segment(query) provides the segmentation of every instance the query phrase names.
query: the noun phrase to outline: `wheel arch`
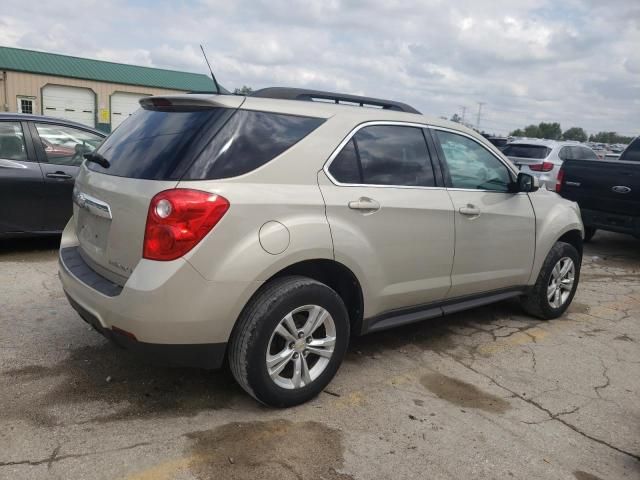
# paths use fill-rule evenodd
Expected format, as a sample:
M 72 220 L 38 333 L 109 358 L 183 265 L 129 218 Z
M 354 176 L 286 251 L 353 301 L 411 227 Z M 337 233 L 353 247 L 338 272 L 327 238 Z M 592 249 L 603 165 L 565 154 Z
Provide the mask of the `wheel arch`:
M 304 276 L 313 279 L 330 287 L 341 297 L 348 311 L 352 334 L 359 334 L 361 330 L 364 310 L 364 299 L 361 285 L 357 277 L 350 269 L 340 262 L 329 259 L 313 259 L 297 262 L 282 269 L 270 277 L 265 283 L 269 283 L 273 279 L 296 275 Z

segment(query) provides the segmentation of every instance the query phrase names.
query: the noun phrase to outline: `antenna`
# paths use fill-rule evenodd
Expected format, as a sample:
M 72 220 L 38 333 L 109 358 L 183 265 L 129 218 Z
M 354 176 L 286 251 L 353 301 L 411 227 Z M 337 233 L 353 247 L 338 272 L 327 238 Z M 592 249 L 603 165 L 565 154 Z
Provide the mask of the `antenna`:
M 221 94 L 220 88 L 207 57 L 203 47 L 200 43 L 200 47 L 210 72 L 214 85 L 215 85 L 217 94 Z

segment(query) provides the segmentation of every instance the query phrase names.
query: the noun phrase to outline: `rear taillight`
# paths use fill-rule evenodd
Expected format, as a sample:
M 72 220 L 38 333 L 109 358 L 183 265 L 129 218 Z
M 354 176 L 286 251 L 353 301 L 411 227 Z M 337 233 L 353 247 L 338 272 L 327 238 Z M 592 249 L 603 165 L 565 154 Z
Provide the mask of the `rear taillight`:
M 550 162 L 544 162 L 540 164 L 529 165 L 529 169 L 533 171 L 542 172 L 547 172 L 551 171 L 554 167 L 554 164 Z
M 561 191 L 565 173 L 563 169 L 561 168 L 558 173 L 557 179 L 556 182 L 555 191 L 558 193 L 562 192 Z
M 173 260 L 182 256 L 194 247 L 220 220 L 229 208 L 229 202 L 222 196 L 196 190 L 184 189 L 174 189 L 161 192 L 154 196 L 149 207 L 146 225 L 143 252 L 143 257 L 147 259 L 164 261 Z

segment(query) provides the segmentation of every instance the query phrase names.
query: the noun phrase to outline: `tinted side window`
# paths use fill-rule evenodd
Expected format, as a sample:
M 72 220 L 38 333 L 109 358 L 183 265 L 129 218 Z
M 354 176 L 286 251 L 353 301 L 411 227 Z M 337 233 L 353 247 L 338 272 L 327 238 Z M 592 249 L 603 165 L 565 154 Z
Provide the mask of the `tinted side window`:
M 637 137 L 625 150 L 621 156 L 620 155 L 620 160 L 635 161 L 640 161 L 640 137 Z
M 343 183 L 358 184 L 362 182 L 359 162 L 353 138 L 342 149 L 332 162 L 329 168 L 329 171 L 336 181 Z
M 54 164 L 61 165 L 80 166 L 84 160 L 83 155 L 93 151 L 101 142 L 103 138 L 101 136 L 75 128 L 60 125 L 35 123 L 35 126 L 48 162 Z
M 437 137 L 441 145 L 448 168 L 453 188 L 459 188 L 507 192 L 512 181 L 509 171 L 506 166 L 487 150 L 478 143 L 462 135 L 436 130 Z
M 324 119 L 273 113 L 239 110 L 229 120 L 193 164 L 185 176 L 184 179 L 217 179 L 237 176 L 251 171 L 265 164 L 291 147 L 323 123 Z
M 396 126 L 388 126 L 372 126 L 361 129 L 354 136 L 361 164 L 363 180 L 363 184 L 409 186 L 435 186 L 434 174 L 422 129 L 414 127 Z
M 26 161 L 27 159 L 24 137 L 21 125 L 19 122 L 0 122 L 0 158 L 4 159 L 20 161 Z

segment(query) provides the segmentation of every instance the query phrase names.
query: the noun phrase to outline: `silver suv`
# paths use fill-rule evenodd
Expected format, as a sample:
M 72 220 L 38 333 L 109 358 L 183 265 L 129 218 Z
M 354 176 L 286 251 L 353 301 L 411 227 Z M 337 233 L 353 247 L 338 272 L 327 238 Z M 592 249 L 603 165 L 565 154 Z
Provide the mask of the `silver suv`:
M 518 170 L 484 138 L 458 124 L 425 117 L 407 105 L 376 99 L 288 89 L 266 89 L 250 97 L 205 95 L 186 95 L 143 99 L 139 108 L 83 164 L 74 190 L 74 215 L 62 235 L 59 276 L 71 304 L 86 321 L 118 344 L 172 364 L 217 368 L 227 360 L 238 383 L 261 403 L 278 406 L 295 405 L 314 397 L 331 381 L 343 359 L 350 337 L 423 320 L 518 296 L 527 312 L 545 320 L 561 316 L 576 292 L 581 264 L 583 229 L 577 205 L 538 187 L 534 178 Z
M 558 179 L 558 174 L 564 160 L 575 159 L 588 159 L 597 160 L 598 156 L 592 149 L 575 141 L 560 141 L 540 139 L 520 139 L 510 142 L 501 152 L 510 159 L 521 171 L 537 177 L 541 186 L 551 190 L 556 190 Z

